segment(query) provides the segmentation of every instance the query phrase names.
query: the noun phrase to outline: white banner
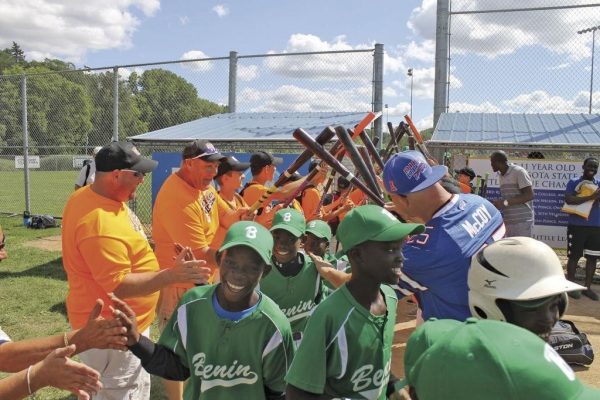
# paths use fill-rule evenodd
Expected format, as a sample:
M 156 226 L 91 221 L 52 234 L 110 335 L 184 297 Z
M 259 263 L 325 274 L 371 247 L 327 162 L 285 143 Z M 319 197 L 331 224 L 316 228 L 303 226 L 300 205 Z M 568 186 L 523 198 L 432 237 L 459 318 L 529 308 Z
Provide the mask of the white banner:
M 39 169 L 40 167 L 40 157 L 38 156 L 28 156 L 28 165 L 29 169 Z M 15 168 L 18 169 L 24 169 L 24 156 L 15 156 Z
M 81 169 L 82 168 L 85 161 L 88 160 L 92 160 L 94 156 L 90 155 L 76 155 L 78 156 L 73 156 L 73 168 Z
M 546 243 L 554 248 L 566 249 L 566 228 L 568 215 L 560 211 L 564 201 L 564 191 L 569 180 L 582 175 L 582 161 L 573 162 L 556 160 L 512 159 L 509 162 L 519 165 L 526 169 L 532 179 L 534 194 L 534 205 L 535 221 L 533 231 L 533 237 Z M 469 160 L 469 165 L 477 175 L 484 177 L 486 173 L 489 174 L 486 198 L 491 199 L 500 198 L 498 175 L 492 171 L 489 158 L 483 159 L 473 158 Z

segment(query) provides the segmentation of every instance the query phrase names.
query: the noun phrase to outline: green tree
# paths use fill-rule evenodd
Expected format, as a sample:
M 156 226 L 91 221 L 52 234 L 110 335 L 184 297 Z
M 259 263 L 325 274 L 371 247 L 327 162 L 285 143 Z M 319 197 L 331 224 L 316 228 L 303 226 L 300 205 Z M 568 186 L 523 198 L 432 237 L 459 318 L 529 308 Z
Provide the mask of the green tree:
M 218 113 L 225 112 L 226 108 L 210 101 L 199 98 L 196 88 L 190 83 L 181 77 L 169 71 L 158 69 L 144 71 L 138 81 L 139 92 L 136 97 L 141 114 L 141 118 L 147 125 L 149 130 L 152 131 L 179 124 Z
M 25 53 L 17 43 L 13 41 L 12 43 L 12 47 L 10 48 L 10 52 L 16 63 L 24 62 L 25 60 Z

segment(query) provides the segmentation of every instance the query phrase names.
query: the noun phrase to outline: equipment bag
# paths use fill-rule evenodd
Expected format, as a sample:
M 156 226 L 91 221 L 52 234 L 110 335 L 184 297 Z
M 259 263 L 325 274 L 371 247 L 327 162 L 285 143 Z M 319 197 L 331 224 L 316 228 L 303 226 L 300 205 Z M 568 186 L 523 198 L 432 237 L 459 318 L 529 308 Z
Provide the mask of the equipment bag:
M 586 366 L 591 364 L 594 359 L 594 355 L 592 347 L 585 333 L 580 332 L 572 321 L 564 320 L 559 320 L 552 329 L 549 340 L 549 343 L 568 364 L 577 364 Z
M 48 215 L 31 215 L 28 227 L 36 229 L 42 229 L 47 228 L 58 227 L 59 223 L 55 217 Z

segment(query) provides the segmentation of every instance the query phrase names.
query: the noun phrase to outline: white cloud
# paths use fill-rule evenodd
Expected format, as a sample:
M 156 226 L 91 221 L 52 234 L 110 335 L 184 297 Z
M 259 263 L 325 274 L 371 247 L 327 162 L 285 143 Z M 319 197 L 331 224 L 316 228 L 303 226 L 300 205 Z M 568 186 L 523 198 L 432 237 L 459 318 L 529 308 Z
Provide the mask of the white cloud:
M 372 81 L 372 55 L 368 53 L 347 53 L 349 54 L 312 55 L 267 57 L 264 62 L 265 67 L 272 72 L 286 77 L 319 80 L 345 80 Z M 353 46 L 347 43 L 344 35 L 335 37 L 333 41 L 329 42 L 311 34 L 296 33 L 291 35 L 284 50 L 272 51 L 268 53 L 278 53 L 335 51 L 373 48 L 373 44 L 361 44 Z M 400 67 L 399 59 L 386 55 L 384 63 L 386 70 L 393 70 Z
M 78 63 L 88 51 L 130 47 L 132 36 L 141 21 L 132 13 L 135 7 L 147 17 L 153 16 L 160 7 L 160 0 L 93 0 L 79 1 L 75 0 L 58 2 L 50 0 L 5 0 L 0 3 L 0 48 L 9 47 L 14 40 L 24 49 L 27 58 L 36 59 L 47 57 L 58 58 Z
M 402 52 L 407 60 L 413 60 L 427 64 L 433 64 L 435 55 L 435 40 L 425 40 L 417 44 L 415 41 L 411 41 L 408 45 L 402 47 Z
M 272 90 L 260 90 L 252 88 L 243 89 L 238 95 L 238 108 L 243 108 L 253 112 L 306 112 L 311 111 L 315 112 L 326 111 L 367 111 L 371 109 L 370 98 L 364 96 L 365 90 L 358 89 L 346 90 L 312 90 L 292 85 L 284 85 Z
M 600 14 L 600 8 L 587 8 L 583 9 L 566 9 L 551 11 L 520 12 L 453 15 L 451 21 L 452 42 L 451 47 L 453 54 L 475 53 L 490 58 L 513 53 L 517 50 L 527 46 L 538 45 L 556 53 L 567 56 L 574 60 L 589 57 L 591 34 L 584 38 L 575 34 L 576 30 L 596 25 Z M 429 40 L 435 39 L 436 17 L 436 0 L 423 0 L 420 6 L 413 10 L 407 25 L 416 35 Z M 453 3 L 453 11 L 473 10 L 508 9 L 542 6 L 548 6 L 547 0 L 529 0 L 525 3 L 521 0 L 471 0 Z M 583 4 L 583 0 L 572 0 L 569 4 Z
M 202 72 L 210 71 L 213 67 L 213 63 L 210 61 L 197 61 L 195 62 L 187 62 L 181 64 L 184 68 Z M 190 50 L 183 54 L 181 57 L 182 60 L 188 60 L 210 58 L 205 53 L 199 50 Z
M 435 67 L 429 68 L 413 68 L 413 98 L 433 99 L 434 95 L 435 75 Z M 402 80 L 394 80 L 392 84 L 400 88 L 402 88 L 404 93 L 410 94 L 411 78 L 407 75 L 405 75 Z M 455 89 L 462 87 L 462 83 L 460 79 L 451 73 L 450 80 L 452 88 Z
M 244 81 L 249 81 L 253 80 L 258 77 L 259 73 L 258 72 L 258 67 L 255 65 L 247 65 L 238 64 L 237 69 L 237 76 L 239 80 Z
M 474 104 L 462 102 L 451 102 L 449 108 L 449 112 L 462 112 L 485 113 L 498 113 L 502 112 L 501 108 L 487 101 L 480 104 Z
M 179 17 L 180 24 L 185 26 L 186 25 L 189 23 L 189 17 L 187 16 L 183 16 Z
M 383 96 L 388 97 L 394 97 L 398 96 L 398 94 L 396 90 L 393 88 L 388 86 L 383 89 Z
M 140 76 L 144 73 L 145 69 L 146 68 L 138 67 L 134 67 L 133 69 L 125 68 L 119 68 L 118 71 L 119 77 L 124 80 L 127 80 L 132 73 L 134 72 L 139 76 Z
M 229 14 L 229 9 L 226 5 L 222 4 L 217 4 L 219 5 L 215 5 L 212 9 L 220 18 L 224 17 Z

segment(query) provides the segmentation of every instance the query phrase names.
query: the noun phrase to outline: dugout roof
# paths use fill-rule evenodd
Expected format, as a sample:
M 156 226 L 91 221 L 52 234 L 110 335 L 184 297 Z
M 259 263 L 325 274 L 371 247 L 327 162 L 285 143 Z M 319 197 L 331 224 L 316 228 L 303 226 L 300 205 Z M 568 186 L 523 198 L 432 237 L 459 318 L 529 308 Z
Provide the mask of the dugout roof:
M 463 148 L 534 149 L 547 149 L 567 151 L 581 151 L 600 150 L 600 114 L 509 114 L 487 113 L 442 113 L 428 146 L 434 149 Z
M 279 113 L 231 113 L 219 114 L 166 128 L 127 138 L 138 144 L 147 143 L 186 142 L 196 139 L 207 139 L 213 142 L 296 142 L 291 133 L 298 128 L 302 128 L 314 137 L 320 133 L 325 127 L 341 125 L 350 128 L 360 122 L 365 116 L 367 112 L 281 112 Z

